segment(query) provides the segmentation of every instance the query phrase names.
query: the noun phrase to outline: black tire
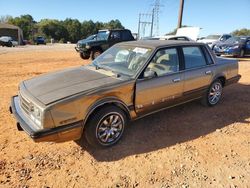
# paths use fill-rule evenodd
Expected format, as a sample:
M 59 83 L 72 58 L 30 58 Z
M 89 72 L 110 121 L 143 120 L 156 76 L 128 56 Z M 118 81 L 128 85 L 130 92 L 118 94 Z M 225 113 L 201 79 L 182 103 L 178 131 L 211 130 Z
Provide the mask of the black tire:
M 240 52 L 239 57 L 242 58 L 245 56 L 245 52 L 244 49 L 241 49 Z
M 127 119 L 126 115 L 124 111 L 118 107 L 114 106 L 105 106 L 92 114 L 90 117 L 85 127 L 84 134 L 85 137 L 88 144 L 95 148 L 103 148 L 112 146 L 118 142 L 119 142 L 124 132 L 127 123 Z
M 102 51 L 98 49 L 94 49 L 91 53 L 91 59 L 93 60 L 99 56 L 102 52 Z
M 9 41 L 7 46 L 10 47 L 14 46 L 13 45 L 11 41 Z
M 205 95 L 202 99 L 202 101 L 201 101 L 204 106 L 208 106 L 210 107 L 214 106 L 219 103 L 220 99 L 221 99 L 223 87 L 222 82 L 218 79 L 216 79 L 210 86 L 207 91 Z
M 80 57 L 85 60 L 88 59 L 89 59 L 90 56 L 86 54 L 82 53 L 80 53 Z

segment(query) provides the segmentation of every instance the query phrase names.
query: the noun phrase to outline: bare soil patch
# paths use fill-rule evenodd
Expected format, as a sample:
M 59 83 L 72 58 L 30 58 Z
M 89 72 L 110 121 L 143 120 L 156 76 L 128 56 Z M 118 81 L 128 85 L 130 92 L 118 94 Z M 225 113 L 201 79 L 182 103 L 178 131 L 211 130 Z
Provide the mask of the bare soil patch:
M 58 144 L 50 143 L 35 143 L 23 132 L 18 132 L 16 128 L 16 122 L 8 110 L 10 97 L 17 94 L 18 83 L 25 79 L 49 72 L 69 67 L 77 66 L 89 63 L 89 61 L 83 61 L 75 51 L 72 46 L 58 50 L 56 47 L 28 47 L 23 49 L 8 50 L 0 48 L 0 154 L 0 187 L 136 187 L 249 187 L 250 181 L 250 59 L 240 61 L 240 73 L 242 77 L 240 82 L 224 89 L 223 99 L 218 106 L 211 108 L 202 107 L 197 101 L 173 108 L 147 117 L 130 124 L 126 134 L 120 143 L 110 149 L 94 151 L 90 148 L 81 147 L 75 141 Z

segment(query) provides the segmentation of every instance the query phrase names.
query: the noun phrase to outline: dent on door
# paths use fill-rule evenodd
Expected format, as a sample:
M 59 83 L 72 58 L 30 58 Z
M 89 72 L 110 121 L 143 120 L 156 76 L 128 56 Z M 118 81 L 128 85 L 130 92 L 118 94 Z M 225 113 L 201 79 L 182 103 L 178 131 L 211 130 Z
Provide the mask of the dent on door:
M 153 111 L 155 111 L 173 104 L 178 98 L 182 96 L 183 92 L 183 82 L 184 76 L 185 75 L 176 73 L 177 74 L 175 74 L 159 77 L 143 80 L 138 80 L 136 84 L 136 89 L 135 108 L 137 113 L 140 114 L 145 113 L 149 113 Z

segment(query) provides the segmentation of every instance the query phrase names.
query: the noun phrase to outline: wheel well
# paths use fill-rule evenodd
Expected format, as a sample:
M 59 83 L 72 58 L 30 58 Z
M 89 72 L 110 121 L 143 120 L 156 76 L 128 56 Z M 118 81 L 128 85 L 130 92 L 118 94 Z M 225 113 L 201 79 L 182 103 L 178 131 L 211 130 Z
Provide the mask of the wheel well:
M 226 80 L 224 76 L 221 76 L 216 79 L 219 79 L 221 81 L 223 88 L 225 86 L 225 82 Z
M 100 52 L 104 52 L 103 51 L 101 47 L 92 47 L 91 50 L 92 53 L 94 50 L 99 50 Z
M 86 124 L 93 114 L 95 113 L 105 106 L 115 106 L 121 109 L 125 112 L 126 115 L 129 120 L 131 119 L 128 109 L 122 104 L 118 102 L 108 102 L 103 104 L 99 106 L 98 106 L 91 111 L 87 116 L 87 118 L 86 118 L 84 123 Z

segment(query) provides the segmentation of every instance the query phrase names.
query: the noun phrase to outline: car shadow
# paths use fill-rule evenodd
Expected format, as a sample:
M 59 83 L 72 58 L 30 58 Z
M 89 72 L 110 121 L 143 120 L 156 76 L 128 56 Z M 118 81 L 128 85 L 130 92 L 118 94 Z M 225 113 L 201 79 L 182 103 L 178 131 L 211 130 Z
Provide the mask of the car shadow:
M 222 101 L 216 107 L 204 107 L 200 105 L 199 101 L 190 102 L 183 105 L 168 109 L 133 122 L 129 124 L 122 140 L 117 144 L 115 146 L 103 149 L 94 149 L 86 145 L 85 141 L 78 142 L 82 149 L 87 151 L 98 161 L 115 161 L 126 157 L 150 152 L 158 150 L 196 139 L 209 134 L 219 129 L 221 129 L 237 122 L 246 123 L 250 122 L 246 120 L 250 117 L 250 85 L 245 85 L 238 83 L 239 84 L 234 84 L 225 88 Z

